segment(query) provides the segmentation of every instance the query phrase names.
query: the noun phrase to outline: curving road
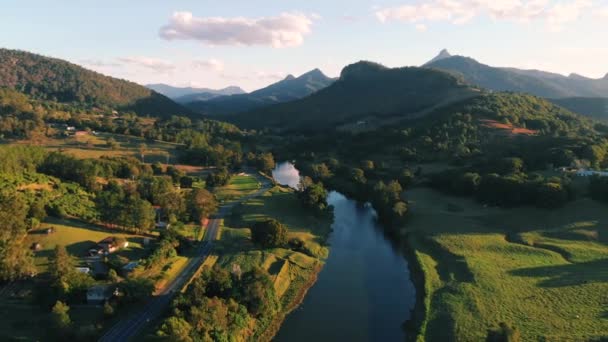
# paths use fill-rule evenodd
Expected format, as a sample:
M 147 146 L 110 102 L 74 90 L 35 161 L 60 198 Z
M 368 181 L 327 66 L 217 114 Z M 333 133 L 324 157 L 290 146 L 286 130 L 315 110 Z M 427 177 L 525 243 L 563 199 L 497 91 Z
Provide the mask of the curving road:
M 112 326 L 98 341 L 101 342 L 116 342 L 127 341 L 136 336 L 146 324 L 160 317 L 173 298 L 191 278 L 199 267 L 201 266 L 211 251 L 212 245 L 218 234 L 221 220 L 225 215 L 229 214 L 233 207 L 240 203 L 261 195 L 269 189 L 271 185 L 269 180 L 260 176 L 256 173 L 251 173 L 257 178 L 261 185 L 259 190 L 249 195 L 242 197 L 237 201 L 224 204 L 219 208 L 218 213 L 211 218 L 207 225 L 207 232 L 204 240 L 197 249 L 194 257 L 190 259 L 188 263 L 176 278 L 161 291 L 158 295 L 153 297 L 145 307 L 138 312 Z

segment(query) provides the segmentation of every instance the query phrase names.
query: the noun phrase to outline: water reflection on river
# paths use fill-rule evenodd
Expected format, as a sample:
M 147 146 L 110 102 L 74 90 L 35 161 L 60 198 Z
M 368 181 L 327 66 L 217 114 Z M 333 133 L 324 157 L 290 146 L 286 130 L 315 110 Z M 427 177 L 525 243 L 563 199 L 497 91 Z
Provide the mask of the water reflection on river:
M 375 213 L 371 207 L 361 205 L 336 192 L 331 192 L 328 198 L 328 203 L 334 206 L 334 216 L 333 232 L 329 238 L 330 254 L 316 284 L 311 288 L 301 306 L 288 316 L 274 340 L 283 341 L 403 341 L 405 337 L 402 327 L 403 322 L 408 319 L 415 302 L 415 292 L 404 257 L 392 247 L 375 220 Z M 291 163 L 280 163 L 273 174 L 277 182 L 295 187 L 300 177 L 298 172 Z

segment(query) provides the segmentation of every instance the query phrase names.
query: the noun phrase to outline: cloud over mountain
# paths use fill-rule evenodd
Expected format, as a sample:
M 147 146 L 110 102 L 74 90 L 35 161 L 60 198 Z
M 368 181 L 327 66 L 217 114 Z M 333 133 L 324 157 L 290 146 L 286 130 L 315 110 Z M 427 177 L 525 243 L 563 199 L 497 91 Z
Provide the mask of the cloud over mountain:
M 196 17 L 190 12 L 175 12 L 170 19 L 168 24 L 161 28 L 159 34 L 161 38 L 168 40 L 195 40 L 211 45 L 240 45 L 251 46 L 255 45 L 270 46 L 277 48 L 298 46 L 304 42 L 304 36 L 310 33 L 313 21 L 319 17 L 312 15 L 307 15 L 299 13 L 283 13 L 277 16 L 256 18 L 236 17 L 231 18 L 217 17 Z
M 539 0 L 465 0 L 461 1 L 443 0 L 433 0 L 398 6 L 378 9 L 374 13 L 380 22 L 402 21 L 420 25 L 432 22 L 449 22 L 453 24 L 464 24 L 477 17 L 488 16 L 495 20 L 499 20 L 519 22 L 542 21 L 552 30 L 559 30 L 564 24 L 578 20 L 589 8 L 593 7 L 593 2 L 589 0 L 571 0 L 561 1 Z

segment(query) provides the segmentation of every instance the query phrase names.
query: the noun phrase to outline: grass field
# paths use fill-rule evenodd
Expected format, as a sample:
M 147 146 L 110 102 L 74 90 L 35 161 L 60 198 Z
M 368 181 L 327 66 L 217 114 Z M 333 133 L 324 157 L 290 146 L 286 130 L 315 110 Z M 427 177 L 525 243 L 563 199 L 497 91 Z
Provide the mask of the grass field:
M 255 177 L 248 175 L 244 175 L 236 175 L 232 177 L 227 185 L 223 187 L 217 188 L 215 193 L 218 200 L 223 201 L 228 201 L 235 200 L 241 197 L 252 193 L 256 191 L 260 188 L 260 184 Z
M 425 188 L 417 188 L 406 192 L 411 204 L 410 218 L 406 226 L 408 247 L 415 250 L 415 256 L 424 274 L 426 318 L 420 340 L 444 341 L 453 336 L 454 340 L 471 341 L 484 340 L 489 329 L 496 328 L 501 321 L 519 329 L 523 340 L 576 341 L 588 340 L 608 336 L 608 231 L 606 227 L 608 220 L 608 207 L 587 199 L 578 200 L 559 210 L 549 211 L 532 208 L 502 209 L 486 207 L 467 199 L 446 196 Z
M 321 258 L 326 258 L 328 253 L 327 248 L 322 245 L 327 238 L 330 231 L 328 220 L 324 218 L 318 218 L 303 209 L 293 190 L 283 187 L 276 186 L 267 192 L 262 196 L 252 199 L 238 206 L 233 210 L 233 214 L 226 220 L 228 226 L 235 227 L 249 227 L 257 221 L 272 218 L 276 219 L 288 227 L 291 238 L 297 237 L 303 240 L 307 249 L 315 256 Z
M 129 241 L 129 246 L 117 252 L 117 254 L 126 257 L 131 260 L 137 260 L 146 254 L 145 247 L 143 244 L 144 237 L 140 236 L 122 233 L 106 229 L 102 227 L 71 220 L 63 220 L 50 218 L 42 224 L 41 229 L 30 232 L 26 239 L 27 247 L 35 243 L 40 243 L 42 248 L 35 252 L 35 262 L 40 271 L 44 271 L 48 263 L 48 258 L 52 255 L 54 248 L 58 245 L 63 245 L 71 255 L 79 258 L 85 256 L 88 250 L 96 245 L 97 242 L 109 236 L 123 237 Z M 55 230 L 52 234 L 47 234 L 42 230 L 52 226 Z

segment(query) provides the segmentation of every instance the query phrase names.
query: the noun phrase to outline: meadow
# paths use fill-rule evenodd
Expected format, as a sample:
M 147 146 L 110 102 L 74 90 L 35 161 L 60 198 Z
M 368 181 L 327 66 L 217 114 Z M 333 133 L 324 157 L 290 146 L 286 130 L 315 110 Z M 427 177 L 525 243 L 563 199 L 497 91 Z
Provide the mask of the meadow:
M 517 329 L 523 340 L 571 341 L 601 339 L 608 330 L 608 234 L 606 226 L 608 215 L 605 205 L 583 198 L 570 203 L 562 209 L 553 211 L 531 208 L 500 209 L 485 206 L 468 199 L 448 196 L 426 188 L 413 188 L 407 192 L 411 213 L 403 232 L 409 249 L 414 251 L 415 262 L 422 272 L 423 300 L 420 310 L 424 313 L 419 340 L 485 340 L 489 330 L 497 328 L 501 321 Z

